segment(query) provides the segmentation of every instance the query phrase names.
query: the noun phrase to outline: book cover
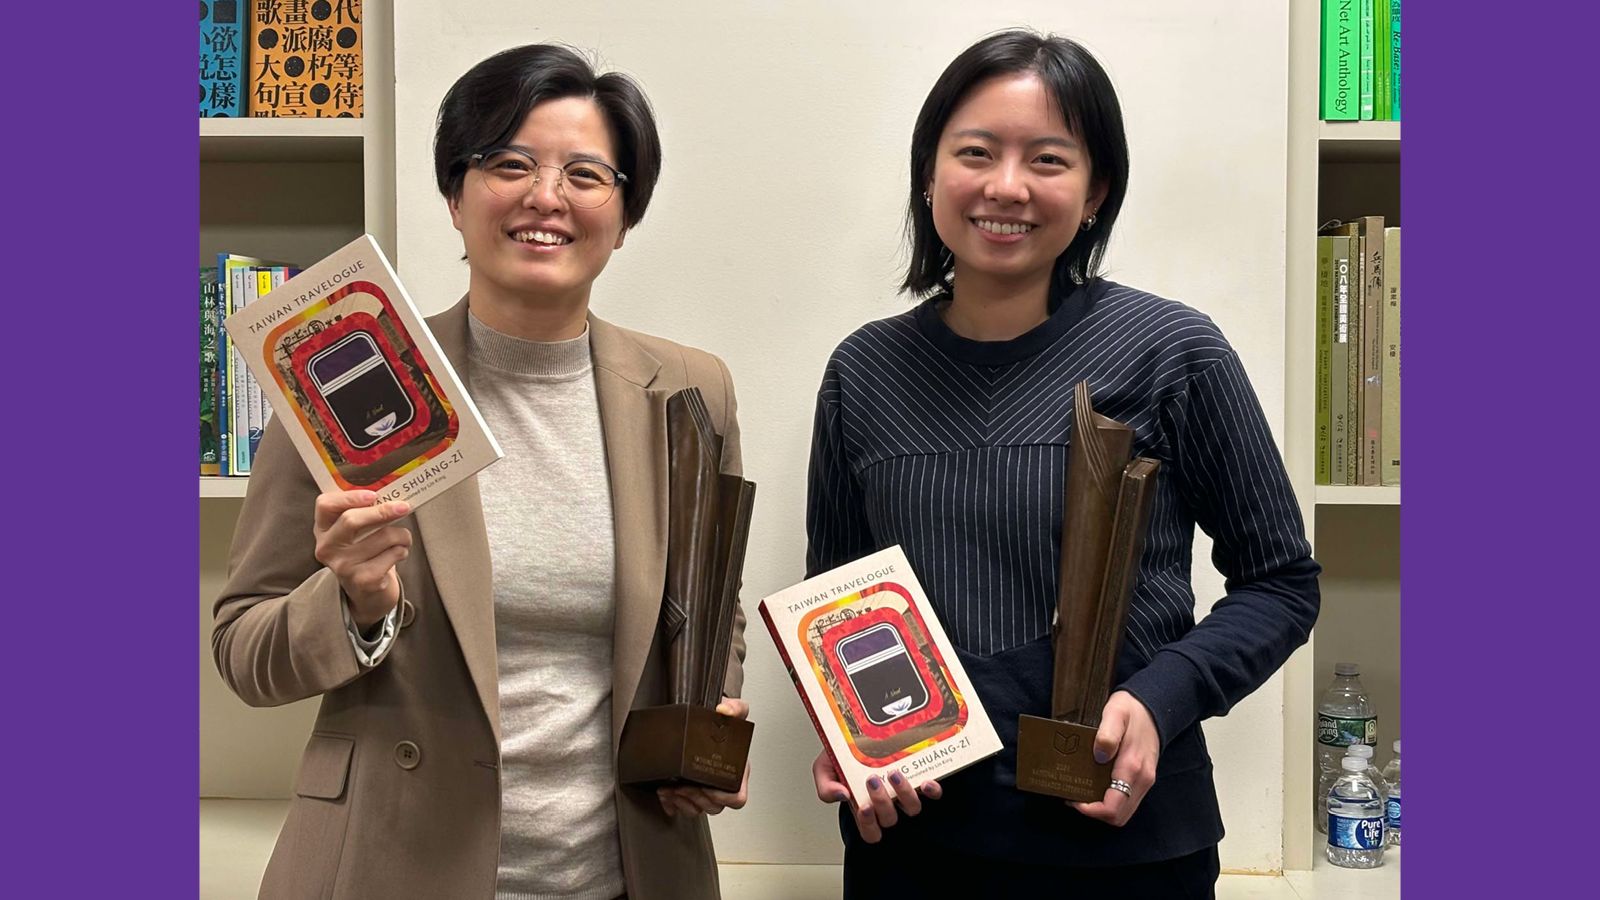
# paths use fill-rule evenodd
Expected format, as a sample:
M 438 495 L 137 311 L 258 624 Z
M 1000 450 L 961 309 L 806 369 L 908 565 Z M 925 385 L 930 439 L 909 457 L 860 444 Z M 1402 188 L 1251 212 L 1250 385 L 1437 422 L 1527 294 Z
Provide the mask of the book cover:
M 377 491 L 381 501 L 404 500 L 415 508 L 502 457 L 502 451 L 374 239 L 364 235 L 274 289 L 272 298 L 235 313 L 224 324 L 322 491 L 362 489 Z
M 1374 75 L 1374 120 L 1390 120 L 1391 100 L 1390 96 L 1391 52 L 1390 6 L 1391 0 L 1365 0 L 1373 5 Z
M 1383 328 L 1385 352 L 1383 364 L 1383 399 L 1381 445 L 1381 485 L 1396 485 L 1400 484 L 1400 414 L 1401 392 L 1400 363 L 1401 231 L 1398 226 L 1384 229 L 1385 253 L 1385 300 L 1383 316 Z
M 821 574 L 765 598 L 758 607 L 825 748 L 859 808 L 871 803 L 866 779 L 898 772 L 914 786 L 947 776 L 1001 750 L 1000 741 L 900 546 L 894 546 Z
M 362 117 L 364 92 L 361 0 L 319 0 L 310 3 L 297 0 L 254 0 L 250 3 L 248 103 L 249 114 L 254 117 Z
M 231 416 L 227 425 L 230 433 L 231 475 L 248 475 L 250 470 L 249 459 L 249 409 L 245 366 L 239 349 L 236 335 L 230 335 L 227 379 Z M 245 306 L 246 281 L 251 268 L 245 266 L 229 269 L 228 312 L 229 318 Z
M 1361 435 L 1359 485 L 1381 485 L 1382 377 L 1384 350 L 1382 328 L 1385 297 L 1384 286 L 1384 219 L 1380 216 L 1366 216 L 1358 220 L 1363 252 L 1361 303 L 1361 390 L 1360 409 Z
M 1374 15 L 1373 0 L 1360 0 L 1359 7 L 1356 12 L 1359 25 L 1359 120 L 1372 120 L 1374 116 Z
M 1390 119 L 1394 121 L 1401 121 L 1401 0 L 1391 0 L 1390 9 Z
M 1348 462 L 1351 445 L 1350 434 L 1348 363 L 1350 358 L 1350 323 L 1351 285 L 1354 280 L 1352 265 L 1351 239 L 1344 235 L 1334 235 L 1324 238 L 1329 242 L 1334 292 L 1333 299 L 1333 322 L 1330 353 L 1330 485 L 1348 485 Z
M 1359 116 L 1357 105 L 1359 86 L 1358 62 L 1359 48 L 1358 22 L 1354 16 L 1354 0 L 1323 0 L 1322 28 L 1321 119 L 1332 121 L 1356 120 Z
M 245 62 L 243 24 L 239 9 L 239 0 L 201 0 L 199 23 L 199 117 L 240 117 L 243 107 L 243 78 Z
M 215 388 L 220 318 L 216 317 L 217 269 L 213 267 L 199 267 L 200 300 L 199 405 L 199 475 L 214 476 L 221 474 L 218 452 L 218 437 Z
M 1316 326 L 1315 484 L 1331 484 L 1331 359 L 1335 322 L 1332 237 L 1317 237 L 1317 263 Z

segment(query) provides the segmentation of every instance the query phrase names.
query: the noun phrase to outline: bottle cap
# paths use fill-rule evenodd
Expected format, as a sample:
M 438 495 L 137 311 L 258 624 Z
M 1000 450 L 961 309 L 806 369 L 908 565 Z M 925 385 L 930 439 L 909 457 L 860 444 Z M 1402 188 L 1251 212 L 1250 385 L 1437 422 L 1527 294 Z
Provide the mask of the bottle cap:
M 1392 747 L 1393 751 L 1397 755 L 1401 753 L 1401 741 L 1397 738 L 1393 743 Z
M 1342 662 L 1336 664 L 1334 668 L 1335 674 L 1339 676 L 1351 676 L 1359 674 L 1359 665 L 1356 663 Z
M 1341 767 L 1344 771 L 1351 772 L 1364 772 L 1367 767 L 1367 760 L 1354 756 L 1344 756 L 1341 761 Z
M 1369 745 L 1358 743 L 1350 745 L 1345 748 L 1346 755 L 1363 759 L 1368 760 L 1372 759 L 1374 755 L 1374 748 Z

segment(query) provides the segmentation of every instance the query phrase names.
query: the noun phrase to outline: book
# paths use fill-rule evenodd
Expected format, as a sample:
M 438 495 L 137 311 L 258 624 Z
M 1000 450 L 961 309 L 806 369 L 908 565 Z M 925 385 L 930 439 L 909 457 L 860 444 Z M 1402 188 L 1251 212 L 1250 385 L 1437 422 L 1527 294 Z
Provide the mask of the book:
M 1359 23 L 1354 16 L 1354 0 L 1323 0 L 1322 13 L 1321 98 L 1321 116 L 1323 120 L 1336 121 L 1356 120 L 1359 116 L 1358 106 L 1359 74 L 1357 69 L 1359 53 Z
M 237 344 L 237 336 L 230 335 L 227 369 L 227 389 L 229 396 L 230 420 L 226 423 L 230 436 L 230 469 L 232 475 L 248 475 L 250 470 L 249 457 L 249 408 L 245 366 Z M 229 317 L 245 307 L 246 277 L 250 271 L 247 265 L 228 270 L 227 307 Z
M 288 0 L 254 0 L 250 3 L 248 105 L 251 117 L 362 117 L 364 93 L 361 0 L 321 0 L 311 3 Z
M 1401 121 L 1401 0 L 1391 0 L 1390 9 L 1390 113 L 1389 118 L 1394 121 Z
M 1390 120 L 1390 81 L 1392 56 L 1390 52 L 1391 33 L 1390 24 L 1390 0 L 1364 0 L 1372 5 L 1373 11 L 1374 120 Z
M 199 22 L 199 117 L 239 117 L 243 109 L 243 77 L 245 64 L 243 22 L 239 12 L 239 0 L 201 0 Z
M 1334 331 L 1336 327 L 1334 299 L 1332 237 L 1317 237 L 1316 351 L 1315 450 L 1315 484 L 1331 484 L 1332 459 L 1330 410 L 1331 404 L 1331 363 Z
M 1363 331 L 1364 287 L 1366 283 L 1366 264 L 1368 253 L 1359 222 L 1343 222 L 1335 220 L 1318 229 L 1323 233 L 1348 236 L 1348 293 L 1340 300 L 1347 305 L 1341 312 L 1341 323 L 1345 328 L 1347 357 L 1344 377 L 1346 394 L 1345 413 L 1345 463 L 1343 480 L 1336 480 L 1334 484 L 1359 485 L 1362 470 L 1361 462 L 1362 442 Z
M 1400 413 L 1401 393 L 1400 362 L 1401 232 L 1399 226 L 1384 229 L 1385 255 L 1385 300 L 1383 316 L 1383 329 L 1385 352 L 1383 363 L 1383 396 L 1381 454 L 1381 485 L 1396 485 L 1400 484 Z
M 1346 235 L 1332 235 L 1321 239 L 1329 242 L 1334 293 L 1329 375 L 1330 383 L 1330 485 L 1348 485 L 1348 462 L 1351 449 L 1351 425 L 1349 407 L 1350 384 L 1347 376 L 1350 356 L 1350 319 L 1352 283 L 1356 280 L 1353 268 L 1352 239 Z
M 1374 0 L 1360 0 L 1356 13 L 1359 25 L 1359 120 L 1373 120 L 1375 107 L 1374 98 Z
M 199 274 L 200 297 L 199 422 L 199 475 L 214 476 L 221 475 L 218 444 L 216 380 L 219 322 L 215 308 L 217 289 L 216 268 L 201 266 Z
M 1001 750 L 1000 741 L 900 546 L 893 546 L 821 574 L 766 597 L 758 608 L 823 744 L 858 808 L 871 804 L 866 779 L 898 772 L 914 786 L 951 774 Z
M 262 397 L 260 387 L 253 373 L 246 366 L 241 373 L 244 391 L 247 427 L 244 447 L 247 466 L 254 458 L 262 433 L 263 426 Z M 260 292 L 260 274 L 267 269 L 253 266 L 244 271 L 244 287 L 241 306 L 245 307 L 256 302 Z
M 1358 485 L 1381 485 L 1382 374 L 1384 351 L 1382 328 L 1384 299 L 1384 219 L 1380 216 L 1366 216 L 1357 220 L 1362 247 L 1360 402 L 1359 407 L 1360 437 Z
M 270 300 L 254 303 L 230 316 L 224 325 L 322 491 L 373 490 L 381 501 L 404 500 L 415 509 L 502 457 L 502 451 L 375 240 L 365 234 L 273 289 Z

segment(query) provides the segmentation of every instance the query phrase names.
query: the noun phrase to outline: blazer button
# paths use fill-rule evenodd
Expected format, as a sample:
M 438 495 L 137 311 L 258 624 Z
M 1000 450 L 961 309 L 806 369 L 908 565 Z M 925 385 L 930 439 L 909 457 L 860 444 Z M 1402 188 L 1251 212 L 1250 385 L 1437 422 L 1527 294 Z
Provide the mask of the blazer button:
M 420 764 L 421 754 L 419 747 L 413 742 L 406 740 L 398 743 L 395 747 L 394 754 L 397 765 L 403 769 L 408 770 L 414 769 Z
M 399 622 L 401 628 L 408 627 L 413 621 L 415 617 L 415 609 L 412 603 L 408 600 L 403 600 L 402 605 Z

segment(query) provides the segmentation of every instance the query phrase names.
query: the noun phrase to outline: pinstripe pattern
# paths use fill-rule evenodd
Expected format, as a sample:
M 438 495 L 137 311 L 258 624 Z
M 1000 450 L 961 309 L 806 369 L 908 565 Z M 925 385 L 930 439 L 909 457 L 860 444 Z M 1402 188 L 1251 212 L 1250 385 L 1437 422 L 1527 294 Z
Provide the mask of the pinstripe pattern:
M 1236 354 L 1208 317 L 1181 304 L 1098 279 L 1065 299 L 1047 322 L 1013 342 L 981 343 L 963 340 L 944 327 L 930 301 L 907 313 L 868 324 L 845 339 L 830 359 L 818 396 L 808 499 L 808 576 L 896 543 L 902 544 L 953 642 L 967 652 L 988 657 L 1047 635 L 1055 603 L 1066 449 L 1073 432 L 1071 389 L 1081 379 L 1091 383 L 1095 409 L 1134 428 L 1134 452 L 1163 462 L 1137 585 L 1128 616 L 1126 648 L 1142 664 L 1193 631 L 1181 650 L 1220 691 L 1220 712 L 1261 683 L 1303 639 L 1316 615 L 1316 596 L 1272 581 L 1278 571 L 1311 565 L 1300 514 L 1262 412 Z M 1192 539 L 1197 524 L 1215 539 L 1213 561 L 1227 579 L 1229 595 L 1201 628 L 1195 629 L 1190 579 Z M 1269 647 L 1256 652 L 1241 646 L 1241 627 Z

